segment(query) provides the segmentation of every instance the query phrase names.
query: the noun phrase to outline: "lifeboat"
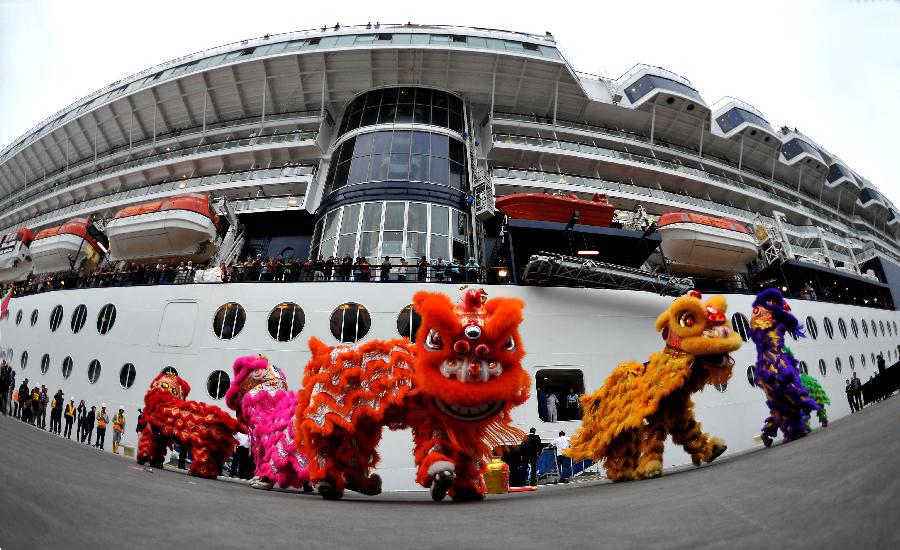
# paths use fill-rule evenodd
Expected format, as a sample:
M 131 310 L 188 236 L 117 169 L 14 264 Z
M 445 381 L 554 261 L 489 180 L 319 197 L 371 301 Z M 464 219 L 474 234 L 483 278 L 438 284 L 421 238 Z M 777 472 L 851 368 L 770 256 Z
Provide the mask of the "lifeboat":
M 669 269 L 673 274 L 713 277 L 743 273 L 747 272 L 747 265 L 758 256 L 757 242 L 746 226 L 729 219 L 690 213 L 666 213 L 657 221 L 658 231 L 662 239 L 662 249 L 670 261 Z
M 0 238 L 0 282 L 20 281 L 25 279 L 32 270 L 32 263 L 30 253 L 30 246 L 34 238 L 32 232 L 26 228 L 21 228 Z
M 555 195 L 535 193 L 522 193 L 503 196 L 496 199 L 496 207 L 506 215 L 513 219 L 556 222 L 568 224 L 573 218 L 575 212 L 579 212 L 578 224 L 605 227 L 609 227 L 614 217 L 615 209 L 608 201 L 605 194 L 594 194 L 591 200 L 580 199 L 573 192 L 566 195 Z
M 111 261 L 128 260 L 150 260 L 176 257 L 183 260 L 202 261 L 208 260 L 216 251 L 212 243 L 217 235 L 218 218 L 212 210 L 208 196 L 201 194 L 187 194 L 127 207 L 117 212 L 114 217 L 106 226 L 105 230 L 110 242 L 110 257 Z
M 91 268 L 96 266 L 101 260 L 102 247 L 88 231 L 88 220 L 83 218 L 77 218 L 55 227 L 45 229 L 37 233 L 31 246 L 31 255 L 35 274 L 53 273 L 71 270 L 72 265 L 70 260 L 75 260 L 76 264 L 75 268 Z

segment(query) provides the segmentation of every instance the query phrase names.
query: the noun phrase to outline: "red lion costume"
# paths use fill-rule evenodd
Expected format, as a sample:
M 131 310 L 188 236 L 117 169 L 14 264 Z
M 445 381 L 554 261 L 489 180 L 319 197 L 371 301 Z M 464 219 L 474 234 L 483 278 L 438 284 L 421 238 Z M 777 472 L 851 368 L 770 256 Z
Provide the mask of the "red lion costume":
M 217 407 L 203 403 L 184 400 L 191 390 L 188 383 L 176 375 L 169 373 L 162 373 L 155 378 L 145 396 L 145 406 L 142 413 L 137 458 L 139 464 L 149 463 L 153 467 L 162 468 L 167 448 L 176 442 L 191 449 L 193 458 L 188 474 L 200 477 L 215 479 L 227 457 L 234 452 L 236 444 L 235 435 L 242 427 L 238 421 Z
M 502 298 L 487 300 L 482 289 L 468 289 L 455 307 L 445 295 L 421 292 L 414 296 L 414 306 L 423 319 L 414 345 L 405 339 L 329 347 L 315 338 L 309 340 L 312 354 L 299 395 L 296 423 L 297 446 L 309 458 L 310 479 L 324 499 L 339 499 L 347 488 L 370 496 L 381 493 L 381 479 L 370 472 L 380 460 L 376 451 L 384 425 L 391 429 L 412 428 L 418 484 L 430 489 L 433 500 L 441 501 L 448 492 L 454 501 L 483 499 L 485 462 L 496 446 L 520 441 L 524 434 L 510 424 L 510 410 L 528 399 L 531 379 L 520 364 L 524 355 L 518 331 L 524 303 L 516 299 Z

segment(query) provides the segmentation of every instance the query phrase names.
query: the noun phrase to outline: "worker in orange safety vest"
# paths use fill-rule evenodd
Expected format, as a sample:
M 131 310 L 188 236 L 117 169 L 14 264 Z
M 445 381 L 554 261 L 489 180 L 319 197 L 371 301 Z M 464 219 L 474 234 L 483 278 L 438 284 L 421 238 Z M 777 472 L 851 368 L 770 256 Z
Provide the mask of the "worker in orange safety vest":
M 108 414 L 106 411 L 105 404 L 102 404 L 100 410 L 97 415 L 97 438 L 94 446 L 104 450 L 105 434 L 106 428 L 109 422 Z
M 113 425 L 114 429 L 113 440 L 113 453 L 118 454 L 122 435 L 125 427 L 124 407 L 120 407 L 118 411 L 113 418 Z

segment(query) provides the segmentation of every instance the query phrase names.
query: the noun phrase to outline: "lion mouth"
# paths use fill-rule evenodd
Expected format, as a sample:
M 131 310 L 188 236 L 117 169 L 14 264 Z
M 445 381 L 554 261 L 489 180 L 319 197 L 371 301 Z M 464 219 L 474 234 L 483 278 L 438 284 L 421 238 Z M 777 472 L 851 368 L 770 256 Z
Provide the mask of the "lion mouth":
M 471 406 L 448 403 L 437 398 L 433 398 L 434 405 L 445 415 L 456 420 L 465 421 L 476 421 L 485 419 L 495 415 L 502 409 L 505 403 L 504 401 L 498 401 L 490 403 L 483 403 L 479 405 L 471 405 Z
M 726 353 L 722 354 L 718 354 L 698 356 L 696 360 L 702 363 L 706 368 L 722 368 L 727 366 L 732 360 L 729 354 Z
M 728 338 L 731 333 L 727 326 L 720 325 L 718 326 L 713 326 L 708 328 L 703 331 L 703 336 L 707 338 Z

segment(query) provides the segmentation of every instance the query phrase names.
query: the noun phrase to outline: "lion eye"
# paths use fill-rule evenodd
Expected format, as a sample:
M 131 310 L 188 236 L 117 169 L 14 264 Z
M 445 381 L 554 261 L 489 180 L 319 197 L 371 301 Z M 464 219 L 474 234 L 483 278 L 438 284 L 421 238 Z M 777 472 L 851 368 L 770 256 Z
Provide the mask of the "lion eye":
M 755 315 L 758 315 L 760 311 L 759 307 L 757 306 L 755 307 L 754 307 L 752 312 L 754 316 Z
M 678 324 L 682 327 L 689 328 L 694 326 L 696 320 L 694 314 L 689 312 L 684 312 L 679 315 L 678 320 Z
M 505 351 L 514 351 L 516 348 L 516 344 L 514 339 L 511 335 L 508 340 L 501 348 Z
M 431 329 L 427 336 L 424 344 L 426 348 L 430 350 L 435 351 L 441 350 L 443 346 L 442 341 L 440 335 L 436 330 Z

